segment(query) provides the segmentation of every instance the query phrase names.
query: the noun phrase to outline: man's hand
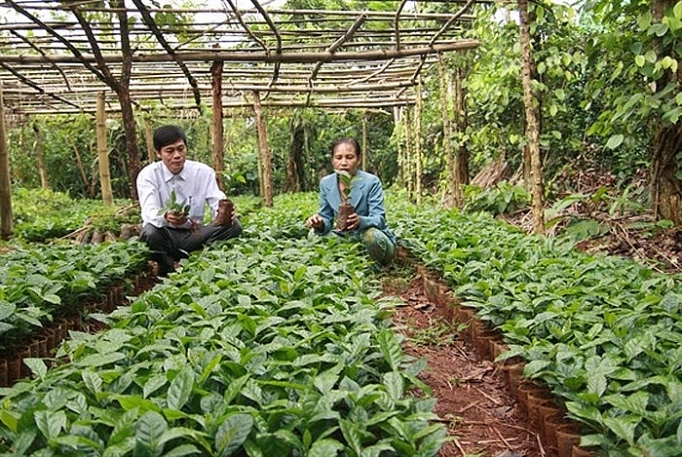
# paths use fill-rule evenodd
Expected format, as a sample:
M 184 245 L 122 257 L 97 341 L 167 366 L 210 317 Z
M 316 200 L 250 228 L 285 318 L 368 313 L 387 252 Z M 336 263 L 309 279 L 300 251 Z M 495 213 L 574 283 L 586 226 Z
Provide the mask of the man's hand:
M 323 227 L 324 226 L 324 222 L 322 218 L 319 214 L 314 214 L 314 215 L 307 219 L 305 225 L 310 228 L 314 228 L 319 229 Z
M 164 217 L 170 225 L 177 226 L 181 226 L 185 224 L 187 220 L 187 216 L 182 213 L 172 212 L 169 211 L 164 214 Z

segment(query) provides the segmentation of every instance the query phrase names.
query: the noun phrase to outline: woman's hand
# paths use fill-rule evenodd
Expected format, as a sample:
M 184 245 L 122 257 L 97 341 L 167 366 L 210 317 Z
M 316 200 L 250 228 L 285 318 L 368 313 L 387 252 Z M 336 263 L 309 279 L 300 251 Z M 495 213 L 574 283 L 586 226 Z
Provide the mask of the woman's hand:
M 357 213 L 353 213 L 347 217 L 347 230 L 355 230 L 359 228 L 360 222 L 360 218 L 358 214 Z
M 314 214 L 313 216 L 309 217 L 306 221 L 305 225 L 310 228 L 314 228 L 318 229 L 323 227 L 324 226 L 324 222 L 322 218 L 319 214 Z

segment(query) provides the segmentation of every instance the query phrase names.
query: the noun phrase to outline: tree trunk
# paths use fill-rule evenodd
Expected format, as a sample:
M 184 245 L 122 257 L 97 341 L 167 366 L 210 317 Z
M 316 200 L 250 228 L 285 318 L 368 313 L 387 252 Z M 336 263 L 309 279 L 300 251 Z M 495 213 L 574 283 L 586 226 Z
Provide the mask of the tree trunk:
M 102 197 L 103 201 L 106 206 L 113 206 L 113 196 L 111 184 L 108 150 L 106 142 L 106 123 L 105 100 L 105 96 L 104 92 L 99 92 L 97 99 L 97 121 L 96 130 L 98 151 L 99 169 Z
M 119 98 L 121 109 L 121 113 L 125 134 L 126 146 L 128 153 L 128 162 L 129 176 L 131 184 L 131 199 L 137 202 L 138 198 L 136 184 L 136 178 L 141 168 L 141 164 L 137 140 L 135 120 L 130 97 L 129 86 L 126 84 L 120 84 L 117 88 L 117 93 Z
M 657 219 L 668 219 L 678 226 L 682 224 L 682 182 L 677 178 L 678 170 L 677 154 L 682 147 L 682 123 L 678 122 L 677 124 L 659 128 L 654 141 L 654 149 L 651 167 L 651 190 L 654 214 Z
M 535 99 L 532 87 L 532 52 L 529 27 L 528 0 L 519 0 L 520 24 L 520 36 L 522 55 L 522 80 L 526 120 L 526 134 L 531 162 L 533 228 L 535 233 L 544 233 L 543 179 L 539 145 L 539 132 L 538 115 L 535 105 Z
M 13 234 L 13 218 L 11 194 L 11 188 L 10 165 L 5 126 L 4 105 L 2 81 L 0 84 L 0 238 L 7 239 Z
M 650 189 L 652 197 L 654 216 L 658 219 L 669 219 L 677 226 L 682 225 L 682 181 L 677 177 L 680 171 L 677 156 L 682 147 L 682 121 L 672 124 L 664 124 L 662 120 L 657 120 L 657 130 L 654 140 L 650 179 Z M 655 0 L 652 5 L 652 14 L 655 22 L 661 22 L 667 8 L 672 8 L 676 2 L 672 0 Z M 662 92 L 672 83 L 678 83 L 682 72 L 682 65 L 676 73 L 667 72 L 656 83 L 657 91 Z M 659 56 L 675 54 L 672 49 L 666 49 L 661 39 L 656 44 L 656 52 Z M 673 97 L 677 94 L 673 93 Z
M 272 171 L 272 161 L 266 134 L 266 128 L 263 117 L 259 91 L 254 91 L 254 109 L 256 120 L 259 144 L 259 154 L 262 158 L 264 201 L 266 207 L 273 207 L 273 194 Z
M 301 162 L 301 158 L 303 153 L 305 130 L 299 125 L 293 125 L 294 130 L 292 133 L 292 142 L 288 159 L 287 158 L 285 191 L 293 193 L 301 191 L 300 171 L 303 165 Z
M 219 188 L 224 191 L 225 189 L 223 178 L 224 164 L 223 160 L 224 148 L 223 109 L 222 102 L 222 84 L 223 62 L 213 62 L 211 69 L 212 78 L 213 118 L 213 145 L 214 167 L 217 183 Z
M 94 187 L 88 178 L 87 174 L 76 143 L 74 140 L 72 144 L 76 160 L 76 164 L 79 170 L 79 172 L 84 183 L 88 190 L 88 196 L 93 199 L 95 195 L 95 191 Z
M 44 151 L 44 146 L 43 142 L 42 133 L 36 123 L 34 123 L 33 128 L 35 135 L 35 151 L 38 165 L 38 169 L 41 183 L 41 189 L 49 189 L 49 185 L 45 160 Z

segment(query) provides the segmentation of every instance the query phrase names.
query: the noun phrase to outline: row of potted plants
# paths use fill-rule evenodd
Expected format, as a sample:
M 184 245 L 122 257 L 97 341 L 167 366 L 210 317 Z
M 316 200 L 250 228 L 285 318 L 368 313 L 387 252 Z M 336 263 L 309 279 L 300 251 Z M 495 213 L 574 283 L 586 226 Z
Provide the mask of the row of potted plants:
M 393 200 L 390 208 L 396 232 L 413 253 L 445 280 L 465 306 L 474 307 L 479 317 L 502 332 L 511 349 L 502 357 L 522 356 L 526 361 L 524 376 L 544 382 L 562 399 L 571 416 L 585 425 L 582 445 L 598 447 L 612 456 L 673 456 L 682 454 L 682 382 L 679 375 L 682 362 L 682 287 L 677 276 L 657 273 L 630 260 L 604 255 L 590 255 L 577 252 L 571 244 L 557 239 L 530 236 L 485 214 L 474 215 L 445 210 L 426 204 L 416 207 Z
M 265 211 L 260 225 L 254 220 L 242 238 L 201 251 L 182 263 L 180 271 L 105 319 L 109 328 L 95 335 L 75 332 L 55 356 L 56 367 L 48 370 L 44 359 L 29 360 L 34 379 L 0 391 L 4 398 L 0 412 L 0 449 L 7 453 L 46 455 L 310 455 L 378 455 L 435 456 L 446 437 L 446 429 L 433 421 L 434 400 L 426 396 L 415 397 L 411 392 L 428 390 L 417 377 L 425 362 L 406 357 L 386 318 L 394 303 L 377 300 L 379 285 L 359 247 L 334 238 L 299 238 L 272 235 L 291 233 L 289 208 L 278 216 L 271 210 Z
M 25 248 L 18 248 L 3 255 L 4 268 L 0 270 L 0 349 L 6 350 L 59 316 L 81 313 L 89 300 L 97 300 L 114 285 L 147 269 L 149 250 L 144 244 L 135 239 L 127 243 L 109 243 L 98 245 L 36 245 Z

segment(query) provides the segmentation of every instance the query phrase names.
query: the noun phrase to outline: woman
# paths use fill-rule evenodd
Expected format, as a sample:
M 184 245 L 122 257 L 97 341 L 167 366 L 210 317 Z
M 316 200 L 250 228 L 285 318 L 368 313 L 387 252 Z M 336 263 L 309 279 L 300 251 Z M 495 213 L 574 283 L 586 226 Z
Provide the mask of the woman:
M 331 232 L 347 187 L 339 177 L 339 173 L 346 173 L 352 177 L 349 200 L 355 211 L 347 218 L 347 227 L 344 231 L 334 230 L 336 234 L 362 238 L 371 258 L 382 265 L 386 265 L 395 257 L 396 247 L 396 238 L 386 224 L 383 189 L 381 182 L 377 176 L 358 169 L 361 157 L 361 148 L 354 138 L 343 138 L 332 145 L 332 166 L 336 172 L 321 179 L 320 184 L 320 210 L 306 220 L 306 226 L 314 229 L 317 234 L 324 235 Z

